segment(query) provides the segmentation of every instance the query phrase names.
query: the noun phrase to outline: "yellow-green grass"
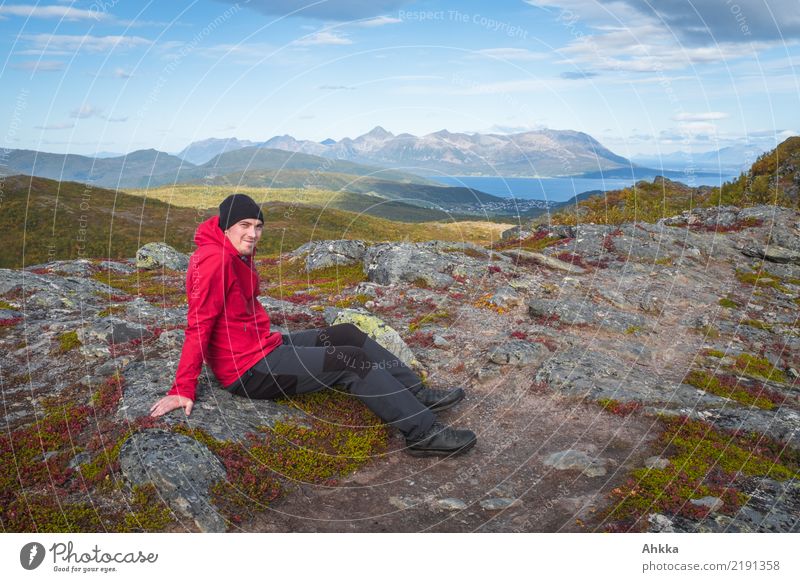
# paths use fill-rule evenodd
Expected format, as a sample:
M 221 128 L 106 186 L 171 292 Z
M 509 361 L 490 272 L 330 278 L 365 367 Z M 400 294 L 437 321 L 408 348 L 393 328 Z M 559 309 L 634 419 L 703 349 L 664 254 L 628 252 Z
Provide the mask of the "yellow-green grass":
M 191 253 L 195 248 L 193 237 L 198 224 L 218 212 L 217 204 L 231 191 L 229 187 L 216 187 L 214 196 L 205 196 L 199 187 L 179 188 L 172 205 L 163 201 L 172 199 L 169 189 L 156 189 L 143 196 L 94 187 L 85 184 L 19 176 L 7 178 L 4 184 L 4 211 L 0 216 L 0 267 L 15 268 L 55 260 L 73 260 L 79 258 L 130 258 L 147 242 L 164 242 L 182 252 Z M 433 239 L 492 244 L 510 224 L 486 221 L 405 223 L 337 209 L 308 206 L 289 199 L 289 189 L 282 189 L 276 199 L 265 203 L 265 232 L 258 247 L 261 257 L 290 251 L 311 240 L 342 239 L 360 239 L 371 242 L 388 241 L 425 241 Z M 335 193 L 319 192 L 319 199 Z M 261 190 L 258 199 L 265 199 Z
M 696 519 L 706 518 L 710 509 L 692 504 L 690 500 L 710 496 L 720 498 L 723 503 L 720 513 L 734 515 L 747 500 L 747 496 L 737 489 L 737 480 L 742 476 L 758 476 L 781 481 L 800 478 L 800 454 L 795 450 L 766 436 L 753 433 L 731 433 L 718 430 L 708 423 L 684 418 L 664 418 L 665 429 L 654 446 L 661 456 L 670 460 L 666 468 L 642 468 L 635 470 L 625 484 L 613 490 L 611 507 L 600 516 L 609 531 L 643 531 L 648 527 L 647 517 L 653 513 L 662 513 Z
M 722 375 L 718 376 L 702 370 L 693 370 L 685 377 L 684 382 L 712 394 L 734 400 L 744 405 L 752 405 L 767 410 L 773 410 L 777 404 L 767 397 L 768 393 L 762 390 L 755 390 L 744 385 L 734 376 Z

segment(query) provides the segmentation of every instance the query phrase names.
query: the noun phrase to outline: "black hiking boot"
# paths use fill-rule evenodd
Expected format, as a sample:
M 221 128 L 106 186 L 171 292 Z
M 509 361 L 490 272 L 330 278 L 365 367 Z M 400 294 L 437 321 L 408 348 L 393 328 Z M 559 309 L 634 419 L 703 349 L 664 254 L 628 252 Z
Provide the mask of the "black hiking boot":
M 415 395 L 417 399 L 421 402 L 433 412 L 439 412 L 451 408 L 459 402 L 464 399 L 465 395 L 463 388 L 459 387 L 450 390 L 446 390 L 423 388 L 418 391 Z
M 406 438 L 406 453 L 415 456 L 447 456 L 461 454 L 465 452 L 475 445 L 477 438 L 473 431 L 465 429 L 454 429 L 443 425 L 436 420 L 428 431 L 416 439 Z

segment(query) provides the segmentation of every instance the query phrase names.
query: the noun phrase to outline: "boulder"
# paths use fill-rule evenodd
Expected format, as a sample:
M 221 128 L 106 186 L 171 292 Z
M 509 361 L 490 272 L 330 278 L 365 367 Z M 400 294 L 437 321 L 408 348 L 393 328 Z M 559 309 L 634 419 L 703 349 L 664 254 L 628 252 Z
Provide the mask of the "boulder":
M 224 532 L 227 528 L 225 520 L 216 510 L 210 498 L 209 487 L 226 478 L 225 466 L 206 446 L 187 436 L 163 430 L 145 430 L 132 435 L 121 447 L 119 455 L 120 468 L 125 478 L 133 485 L 153 484 L 159 492 L 160 498 L 165 500 L 173 511 L 191 519 L 202 532 Z
M 306 253 L 306 272 L 336 266 L 353 264 L 361 261 L 366 251 L 366 245 L 364 241 L 358 240 L 325 240 L 308 242 L 289 254 L 293 257 L 299 257 Z
M 325 311 L 326 320 L 330 326 L 345 323 L 353 324 L 386 349 L 408 366 L 414 368 L 420 368 L 421 364 L 417 360 L 413 353 L 397 331 L 377 317 L 365 312 L 349 309 L 333 310 L 329 309 Z
M 179 271 L 187 271 L 189 263 L 189 256 L 178 251 L 165 243 L 157 242 L 148 243 L 137 250 L 136 257 L 136 267 L 142 269 L 151 269 L 166 268 Z

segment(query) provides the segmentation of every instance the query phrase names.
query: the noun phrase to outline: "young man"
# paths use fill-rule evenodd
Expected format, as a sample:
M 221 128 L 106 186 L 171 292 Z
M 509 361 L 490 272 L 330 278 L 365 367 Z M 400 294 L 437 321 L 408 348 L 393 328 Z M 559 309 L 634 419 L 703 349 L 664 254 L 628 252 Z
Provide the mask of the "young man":
M 237 193 L 226 198 L 220 205 L 220 213 L 199 225 L 194 239 L 198 248 L 191 257 L 186 282 L 188 309 L 185 339 L 174 383 L 168 394 L 151 407 L 151 416 L 160 416 L 178 408 L 190 415 L 193 406 L 198 378 L 204 359 L 226 389 L 236 395 L 260 399 L 294 395 L 319 390 L 337 384 L 343 384 L 382 420 L 398 428 L 406 437 L 407 453 L 418 456 L 459 454 L 469 449 L 476 443 L 476 436 L 471 430 L 446 428 L 436 420 L 435 412 L 449 408 L 464 398 L 464 389 L 438 390 L 423 388 L 419 377 L 396 357 L 350 323 L 286 334 L 270 331 L 270 318 L 258 299 L 260 281 L 252 259 L 263 230 L 263 215 L 259 206 L 247 195 Z

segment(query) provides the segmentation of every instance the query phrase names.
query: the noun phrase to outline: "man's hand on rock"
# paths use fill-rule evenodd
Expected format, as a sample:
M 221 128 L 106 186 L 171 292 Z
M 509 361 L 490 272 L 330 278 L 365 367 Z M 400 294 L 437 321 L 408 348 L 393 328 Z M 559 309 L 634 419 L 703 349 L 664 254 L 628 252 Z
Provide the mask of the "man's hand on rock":
M 151 416 L 157 417 L 168 413 L 177 408 L 184 408 L 185 414 L 190 415 L 193 405 L 193 400 L 187 397 L 176 395 L 169 395 L 159 400 L 151 407 L 150 412 Z

